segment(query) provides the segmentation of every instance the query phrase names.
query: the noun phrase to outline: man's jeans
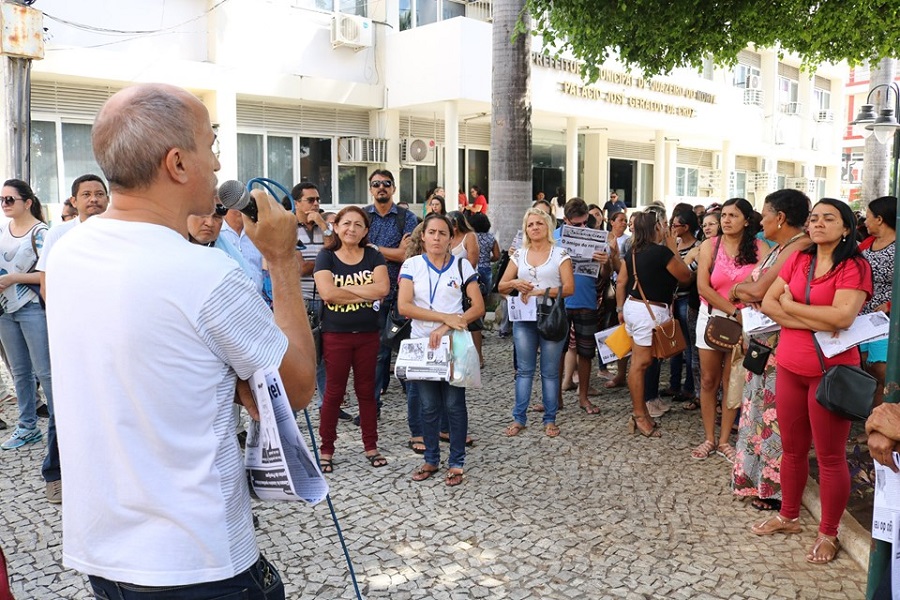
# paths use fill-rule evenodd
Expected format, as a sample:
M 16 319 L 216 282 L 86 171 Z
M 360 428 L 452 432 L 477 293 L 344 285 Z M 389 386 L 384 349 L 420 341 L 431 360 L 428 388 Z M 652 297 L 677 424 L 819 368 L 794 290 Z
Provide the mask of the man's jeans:
M 284 586 L 278 572 L 261 554 L 257 563 L 242 573 L 226 580 L 182 586 L 149 587 L 111 581 L 91 575 L 89 579 L 97 600 L 285 600 Z
M 559 399 L 559 369 L 562 353 L 567 346 L 568 338 L 557 342 L 546 340 L 539 335 L 536 322 L 520 322 L 513 322 L 513 335 L 516 363 L 515 394 L 515 403 L 512 413 L 513 419 L 520 425 L 526 425 L 528 407 L 531 398 L 538 348 L 540 348 L 542 397 L 544 410 L 543 417 L 544 424 L 555 422 Z
M 321 360 L 317 365 L 316 376 L 316 384 L 319 397 L 318 400 L 317 408 L 321 408 L 325 392 L 326 378 L 325 361 Z M 309 309 L 317 311 L 320 316 L 324 307 L 321 299 L 316 298 L 314 299 L 306 299 L 305 301 Z
M 670 377 L 669 388 L 674 392 L 683 392 L 685 396 L 693 398 L 695 394 L 693 370 L 693 357 L 696 352 L 695 341 L 695 332 L 690 326 L 688 315 L 689 309 L 689 296 L 684 296 L 676 299 L 674 306 L 674 316 L 677 318 L 686 340 L 686 349 L 671 359 L 670 364 Z M 681 380 L 682 366 L 685 366 L 685 376 L 683 385 Z
M 376 363 L 375 386 L 375 394 L 376 406 L 379 413 L 382 407 L 381 391 L 390 381 L 390 367 L 392 352 L 391 346 L 382 343 L 379 352 Z M 382 301 L 378 312 L 379 332 L 383 332 L 389 315 L 396 298 L 390 295 Z
M 441 409 L 445 409 L 449 423 L 450 447 L 448 468 L 463 468 L 465 460 L 465 441 L 467 433 L 467 411 L 464 388 L 452 386 L 447 381 L 417 381 L 416 385 L 422 402 L 423 430 L 423 438 L 426 448 L 424 459 L 426 463 L 436 466 L 440 465 L 439 433 Z

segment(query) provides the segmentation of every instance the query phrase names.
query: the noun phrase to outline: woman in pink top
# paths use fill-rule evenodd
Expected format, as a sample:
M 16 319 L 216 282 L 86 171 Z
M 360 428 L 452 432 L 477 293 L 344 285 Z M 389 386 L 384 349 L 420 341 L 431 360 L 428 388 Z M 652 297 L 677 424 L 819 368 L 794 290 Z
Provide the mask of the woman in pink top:
M 737 412 L 736 408 L 728 408 L 724 394 L 720 434 L 716 443 L 715 434 L 716 400 L 717 391 L 722 381 L 728 381 L 731 369 L 731 352 L 711 347 L 705 343 L 704 335 L 710 316 L 722 316 L 740 321 L 740 303 L 734 304 L 728 299 L 731 288 L 748 277 L 766 249 L 764 242 L 756 239 L 757 228 L 753 221 L 753 209 L 751 204 L 743 198 L 732 198 L 724 203 L 721 210 L 721 235 L 705 240 L 701 246 L 697 271 L 697 283 L 701 301 L 696 332 L 696 345 L 699 350 L 701 378 L 701 409 L 705 440 L 690 453 L 693 459 L 703 460 L 715 452 L 733 464 L 736 449 L 728 441 Z
M 809 235 L 813 243 L 808 249 L 794 254 L 787 260 L 763 299 L 763 311 L 781 326 L 776 377 L 776 410 L 782 436 L 783 453 L 781 466 L 782 506 L 778 514 L 752 526 L 751 530 L 758 535 L 769 535 L 778 532 L 792 534 L 802 532 L 799 522 L 800 503 L 809 472 L 808 452 L 813 442 L 820 471 L 822 514 L 817 537 L 805 559 L 821 565 L 834 559 L 839 549 L 837 537 L 839 521 L 850 496 L 850 479 L 845 448 L 851 424 L 818 404 L 815 397 L 824 370 L 839 364 L 859 365 L 859 350 L 855 347 L 829 358 L 819 358 L 813 335 L 817 331 L 833 332 L 849 327 L 873 291 L 871 267 L 859 252 L 855 238 L 856 220 L 850 207 L 843 201 L 824 198 L 814 206 L 809 219 Z

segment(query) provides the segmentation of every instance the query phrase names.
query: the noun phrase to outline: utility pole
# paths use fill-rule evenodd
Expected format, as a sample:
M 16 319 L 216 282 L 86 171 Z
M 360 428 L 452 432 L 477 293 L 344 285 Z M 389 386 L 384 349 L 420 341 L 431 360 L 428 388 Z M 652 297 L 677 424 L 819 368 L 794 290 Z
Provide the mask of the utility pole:
M 0 60 L 2 64 L 0 76 L 5 92 L 5 100 L 0 108 L 0 123 L 4 123 L 0 131 L 0 157 L 4 175 L 30 181 L 30 128 L 31 64 L 34 59 L 42 59 L 44 55 L 43 26 L 43 13 L 26 5 L 34 1 L 23 0 L 22 2 L 0 1 Z

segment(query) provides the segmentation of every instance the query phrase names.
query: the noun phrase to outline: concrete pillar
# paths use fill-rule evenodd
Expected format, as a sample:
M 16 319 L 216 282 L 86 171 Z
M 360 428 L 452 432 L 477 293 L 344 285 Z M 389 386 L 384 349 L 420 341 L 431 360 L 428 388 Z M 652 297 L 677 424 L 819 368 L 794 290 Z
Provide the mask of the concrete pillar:
M 568 117 L 566 128 L 566 165 L 565 184 L 566 194 L 568 198 L 575 197 L 578 193 L 578 138 L 577 119 L 573 117 Z
M 763 101 L 762 114 L 766 116 L 766 130 L 763 137 L 763 141 L 774 144 L 776 140 L 776 134 L 781 116 L 780 108 L 778 104 L 778 56 L 776 50 L 766 49 L 758 49 L 761 59 L 760 72 L 761 86 L 763 90 Z
M 602 207 L 608 199 L 609 188 L 608 157 L 608 136 L 606 130 L 598 133 L 588 132 L 585 136 L 584 179 L 584 196 L 586 200 L 597 203 Z
M 444 133 L 445 137 L 443 171 L 443 177 L 445 192 L 445 204 L 448 211 L 458 209 L 458 191 L 460 186 L 459 177 L 459 123 L 458 106 L 455 99 L 444 103 Z
M 665 200 L 667 185 L 666 154 L 665 135 L 662 130 L 655 131 L 654 162 L 653 195 L 654 199 Z M 672 184 L 674 190 L 674 178 Z
M 818 108 L 815 102 L 814 88 L 813 81 L 808 71 L 801 71 L 799 76 L 798 87 L 798 100 L 801 104 L 800 116 L 794 118 L 799 118 L 800 122 L 799 133 L 799 146 L 803 149 L 808 151 L 812 149 L 812 139 L 816 132 L 816 123 L 815 118 Z
M 211 121 L 216 129 L 220 155 L 219 154 L 220 169 L 217 174 L 219 182 L 237 178 L 238 170 L 236 96 L 234 89 L 221 86 L 215 90 L 201 94 L 201 98 L 209 112 Z M 278 182 L 285 186 L 293 182 Z

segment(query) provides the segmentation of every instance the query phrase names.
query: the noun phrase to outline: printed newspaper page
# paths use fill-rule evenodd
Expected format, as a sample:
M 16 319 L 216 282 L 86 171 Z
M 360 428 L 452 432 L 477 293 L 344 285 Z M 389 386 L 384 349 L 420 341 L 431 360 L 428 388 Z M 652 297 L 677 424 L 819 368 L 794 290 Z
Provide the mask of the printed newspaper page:
M 616 362 L 620 358 L 610 347 L 606 345 L 605 340 L 616 331 L 620 327 L 617 325 L 595 333 L 595 340 L 600 358 L 600 362 L 603 364 L 608 364 Z M 626 353 L 622 358 L 630 356 L 631 352 Z
M 830 358 L 859 344 L 887 338 L 890 325 L 890 318 L 884 313 L 880 311 L 857 316 L 850 328 L 834 332 L 816 332 L 815 335 L 825 357 Z
M 263 500 L 304 501 L 313 505 L 324 499 L 329 489 L 327 483 L 301 435 L 276 367 L 256 371 L 249 382 L 259 411 L 260 421 L 251 420 L 248 426 L 245 450 L 245 464 L 251 493 Z
M 894 519 L 900 512 L 900 473 L 896 473 L 874 460 L 875 474 L 875 486 L 872 531 L 872 538 L 892 543 L 894 540 Z M 900 465 L 900 454 L 893 452 L 893 459 L 896 465 Z
M 766 315 L 760 311 L 750 306 L 745 306 L 741 311 L 743 329 L 746 334 L 751 335 L 773 332 L 780 330 L 780 326 Z
M 525 321 L 529 321 L 533 322 L 537 321 L 537 298 L 530 296 L 523 300 L 521 295 L 508 297 L 508 313 L 510 322 Z
M 575 227 L 564 225 L 561 231 L 560 244 L 567 252 L 571 258 L 575 275 L 587 275 L 595 278 L 599 275 L 600 265 L 592 259 L 594 252 L 609 252 L 608 242 L 608 231 L 590 229 L 585 227 Z
M 450 375 L 451 354 L 450 349 L 450 336 L 441 337 L 440 345 L 436 349 L 429 348 L 429 338 L 422 338 L 402 340 L 395 365 L 395 375 L 400 379 L 432 381 L 449 381 Z

